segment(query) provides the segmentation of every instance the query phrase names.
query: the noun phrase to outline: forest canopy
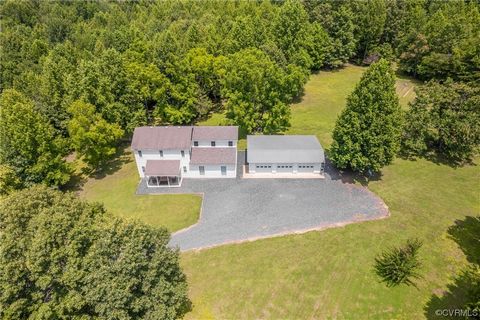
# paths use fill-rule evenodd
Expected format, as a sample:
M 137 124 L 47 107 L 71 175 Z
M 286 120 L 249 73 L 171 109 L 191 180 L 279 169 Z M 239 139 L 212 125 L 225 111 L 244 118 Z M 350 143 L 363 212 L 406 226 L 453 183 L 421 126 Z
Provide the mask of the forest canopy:
M 3 96 L 0 112 L 9 114 L 10 121 L 0 136 L 2 146 L 15 144 L 14 136 L 25 126 L 37 127 L 51 143 L 42 142 L 49 151 L 47 161 L 39 155 L 29 156 L 29 163 L 17 168 L 14 160 L 2 161 L 11 154 L 15 160 L 28 150 L 6 150 L 1 162 L 3 175 L 11 178 L 13 169 L 22 178 L 21 186 L 42 181 L 50 185 L 60 185 L 66 181 L 65 175 L 69 170 L 57 161 L 73 151 L 86 158 L 93 168 L 113 154 L 111 148 L 121 136 L 129 137 L 136 126 L 145 125 L 193 124 L 217 111 L 225 113 L 228 123 L 240 125 L 247 133 L 276 133 L 285 131 L 290 125 L 289 103 L 301 94 L 310 73 L 317 70 L 337 68 L 347 63 L 370 64 L 382 58 L 397 62 L 400 70 L 422 80 L 478 81 L 480 77 L 480 17 L 478 3 L 471 1 L 440 2 L 421 0 L 321 1 L 315 0 L 274 2 L 270 1 L 65 1 L 23 1 L 7 0 L 0 3 L 2 30 L 0 34 L 0 89 Z M 12 99 L 28 111 L 27 124 L 12 121 L 16 111 L 5 104 Z M 79 116 L 72 112 L 76 105 L 88 108 L 88 123 L 79 124 Z M 111 133 L 112 139 L 103 134 L 91 134 L 88 138 L 81 135 L 91 128 Z M 57 164 L 41 167 L 31 172 L 30 167 L 54 159 Z

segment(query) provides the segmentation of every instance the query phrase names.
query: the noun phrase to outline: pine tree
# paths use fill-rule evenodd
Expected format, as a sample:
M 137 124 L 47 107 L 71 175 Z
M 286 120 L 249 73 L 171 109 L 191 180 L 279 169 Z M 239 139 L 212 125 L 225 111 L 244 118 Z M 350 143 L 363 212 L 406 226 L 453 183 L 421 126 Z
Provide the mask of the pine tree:
M 395 76 L 387 60 L 381 59 L 380 61 L 370 66 L 347 101 L 347 106 L 337 120 L 333 135 L 333 141 L 331 149 L 331 159 L 339 169 L 351 169 L 362 173 L 368 171 L 378 172 L 382 167 L 391 163 L 399 149 L 399 139 L 401 132 L 401 122 L 402 118 L 398 98 L 395 91 Z

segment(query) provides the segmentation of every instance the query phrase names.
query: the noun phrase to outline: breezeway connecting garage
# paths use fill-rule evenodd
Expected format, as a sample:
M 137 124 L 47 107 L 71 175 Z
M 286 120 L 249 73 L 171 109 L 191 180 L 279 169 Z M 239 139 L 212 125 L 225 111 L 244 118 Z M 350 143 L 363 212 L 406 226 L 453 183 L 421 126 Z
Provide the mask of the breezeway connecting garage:
M 249 135 L 247 138 L 247 161 L 249 170 L 249 174 L 293 174 L 301 173 L 322 174 L 325 166 L 325 160 L 324 151 L 318 140 L 315 136 L 307 135 Z

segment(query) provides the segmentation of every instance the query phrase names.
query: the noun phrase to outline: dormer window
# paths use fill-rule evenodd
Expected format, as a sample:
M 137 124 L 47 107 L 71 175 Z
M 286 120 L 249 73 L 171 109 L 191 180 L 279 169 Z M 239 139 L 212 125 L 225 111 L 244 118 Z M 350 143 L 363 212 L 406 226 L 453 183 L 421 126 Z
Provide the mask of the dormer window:
M 198 141 L 194 141 L 194 146 L 198 146 Z
M 142 157 L 142 151 L 140 150 L 138 150 L 138 153 L 139 157 Z
M 215 147 L 216 143 L 215 145 L 215 141 L 211 141 L 211 146 L 214 147 Z
M 231 147 L 233 146 L 233 141 L 228 141 L 228 146 Z
M 160 157 L 163 157 L 164 156 L 163 151 L 164 150 L 159 150 Z

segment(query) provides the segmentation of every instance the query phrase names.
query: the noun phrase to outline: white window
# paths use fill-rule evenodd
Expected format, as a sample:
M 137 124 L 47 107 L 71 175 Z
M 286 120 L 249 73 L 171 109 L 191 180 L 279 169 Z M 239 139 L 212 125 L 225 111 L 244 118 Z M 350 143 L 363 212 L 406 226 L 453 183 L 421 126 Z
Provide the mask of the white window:
M 186 173 L 187 171 L 187 167 L 185 166 L 183 166 L 183 172 Z
M 164 150 L 159 150 L 160 157 L 163 157 L 164 156 L 163 151 Z
M 184 157 L 185 157 L 185 153 L 184 150 L 181 150 L 181 156 Z
M 231 147 L 233 146 L 233 141 L 228 141 L 228 146 Z
M 205 167 L 203 166 L 199 166 L 199 174 L 201 175 L 205 175 Z
M 142 157 L 142 152 L 140 149 L 138 152 L 139 157 Z
M 214 147 L 215 147 L 216 144 L 215 141 L 211 141 L 211 146 Z
M 221 175 L 224 176 L 227 174 L 227 167 L 225 166 L 221 166 Z
M 194 141 L 194 146 L 198 146 L 198 141 Z
M 143 165 L 141 168 L 143 173 L 145 173 L 145 167 Z

